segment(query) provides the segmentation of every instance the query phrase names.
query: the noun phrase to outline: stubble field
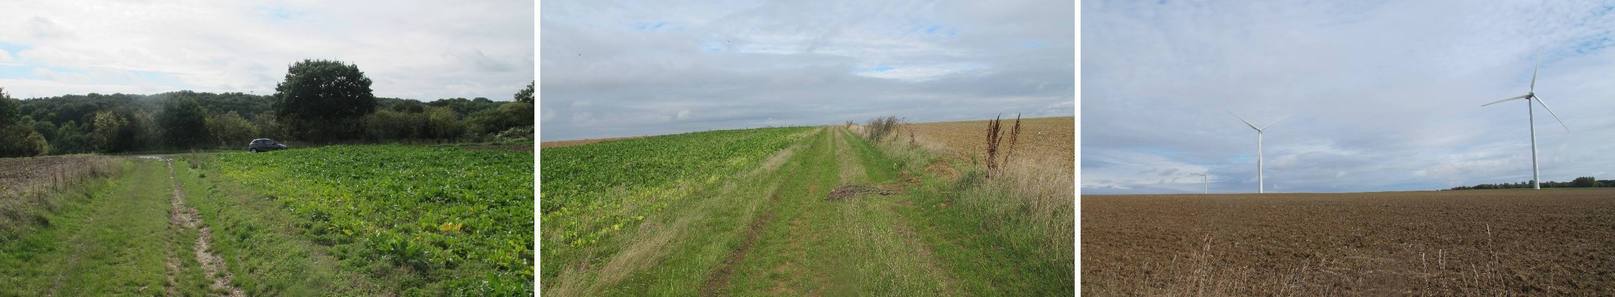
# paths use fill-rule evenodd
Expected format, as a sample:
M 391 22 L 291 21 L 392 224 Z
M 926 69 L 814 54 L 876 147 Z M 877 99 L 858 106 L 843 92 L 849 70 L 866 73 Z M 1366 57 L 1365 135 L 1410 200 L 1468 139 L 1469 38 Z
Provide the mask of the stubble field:
M 1052 117 L 1050 118 L 1023 118 L 1021 124 L 1022 130 L 1015 148 L 1016 155 L 1032 161 L 1036 166 L 1068 170 L 1074 169 L 1073 149 L 1075 132 L 1074 117 Z M 903 129 L 912 131 L 915 136 L 916 142 L 933 151 L 941 153 L 946 156 L 967 161 L 980 158 L 986 146 L 985 137 L 986 121 L 965 121 L 922 123 L 905 125 Z M 899 141 L 908 141 L 908 131 L 901 131 L 897 137 Z M 1014 118 L 1008 118 L 1003 125 L 1003 129 L 1008 130 L 1013 123 Z
M 1615 189 L 1559 189 L 1538 191 L 1524 190 L 1315 194 L 1082 196 L 1082 285 L 1084 296 L 1152 295 L 1246 296 L 1253 295 L 1309 296 L 1324 295 L 1458 295 L 1615 295 Z

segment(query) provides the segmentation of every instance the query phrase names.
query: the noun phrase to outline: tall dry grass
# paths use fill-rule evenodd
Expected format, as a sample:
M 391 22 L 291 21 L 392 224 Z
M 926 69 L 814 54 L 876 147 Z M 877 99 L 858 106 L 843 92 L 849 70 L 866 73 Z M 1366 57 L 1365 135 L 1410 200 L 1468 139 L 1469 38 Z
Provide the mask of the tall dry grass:
M 1054 150 L 1040 150 L 1035 152 L 1060 155 L 1027 155 L 1023 152 L 1017 152 L 1014 143 L 1033 139 L 1019 139 L 1019 122 L 1005 129 L 997 127 L 1002 123 L 981 122 L 977 129 L 960 129 L 958 133 L 971 133 L 979 140 L 985 127 L 990 139 L 1000 141 L 986 145 L 992 152 L 978 151 L 979 157 L 994 160 L 990 168 L 981 162 L 953 158 L 958 150 L 972 147 L 955 147 L 924 139 L 877 143 L 882 152 L 906 168 L 920 169 L 939 179 L 943 186 L 939 194 L 947 196 L 949 207 L 956 208 L 965 221 L 978 222 L 983 231 L 995 233 L 1010 239 L 999 243 L 1009 249 L 1033 254 L 1068 271 L 1074 268 L 1075 215 L 1074 208 L 1075 199 L 1074 170 L 1063 162 L 1048 161 L 1072 157 L 1073 152 Z M 911 124 L 900 124 L 891 130 L 912 131 Z M 862 126 L 858 131 L 869 137 L 871 128 Z M 1028 137 L 1049 137 L 1029 134 Z
M 1037 245 L 1029 247 L 1043 250 L 1045 254 L 1058 257 L 1055 261 L 1069 263 L 1074 262 L 1074 200 L 1075 190 L 1072 183 L 1072 174 L 1069 170 L 1026 159 L 1017 159 L 1003 165 L 1001 173 L 990 179 L 986 178 L 990 169 L 969 166 L 954 184 L 959 190 L 953 200 L 956 206 L 975 214 L 990 228 L 1012 233 L 1025 237 Z

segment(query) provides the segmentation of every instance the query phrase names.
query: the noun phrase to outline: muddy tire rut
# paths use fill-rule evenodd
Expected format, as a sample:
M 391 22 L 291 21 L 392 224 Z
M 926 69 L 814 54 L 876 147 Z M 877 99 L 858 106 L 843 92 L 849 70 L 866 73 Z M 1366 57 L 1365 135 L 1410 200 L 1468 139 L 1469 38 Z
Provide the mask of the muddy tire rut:
M 188 229 L 198 230 L 198 235 L 193 250 L 196 260 L 201 266 L 212 290 L 216 292 L 224 292 L 224 296 L 238 297 L 245 296 L 242 290 L 233 285 L 233 274 L 229 272 L 223 259 L 211 252 L 212 234 L 210 228 L 204 224 L 197 210 L 186 205 L 185 200 L 185 193 L 181 184 L 175 176 L 172 160 L 164 158 L 164 162 L 169 172 L 169 177 L 173 184 L 173 193 L 171 197 L 170 223 Z M 178 265 L 177 260 L 170 258 L 167 264 L 171 273 L 177 273 Z M 176 281 L 170 274 L 168 286 L 171 294 Z
M 700 296 L 720 296 L 723 289 L 728 287 L 729 281 L 735 270 L 735 266 L 745 259 L 761 236 L 762 231 L 773 219 L 773 211 L 769 209 L 763 211 L 760 215 L 749 223 L 744 238 L 738 247 L 729 253 L 718 267 L 711 272 L 702 287 Z M 778 193 L 772 193 L 768 203 L 772 204 L 779 200 Z

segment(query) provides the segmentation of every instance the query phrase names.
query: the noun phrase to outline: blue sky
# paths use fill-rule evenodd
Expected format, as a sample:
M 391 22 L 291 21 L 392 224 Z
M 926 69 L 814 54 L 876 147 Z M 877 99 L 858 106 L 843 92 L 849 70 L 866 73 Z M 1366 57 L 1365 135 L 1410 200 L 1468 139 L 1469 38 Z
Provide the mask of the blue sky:
M 1615 52 L 1611 29 L 1615 31 L 1615 1 L 1511 1 L 1480 3 L 1465 1 L 1219 1 L 1086 1 L 1082 2 L 1081 189 L 1084 193 L 1199 193 L 1202 173 L 1210 175 L 1212 192 L 1256 192 L 1255 133 L 1228 113 L 1262 123 L 1289 116 L 1265 134 L 1266 183 L 1270 192 L 1324 192 L 1425 190 L 1481 183 L 1516 182 L 1530 179 L 1530 142 L 1524 101 L 1480 107 L 1485 103 L 1525 93 L 1535 64 L 1542 67 L 1536 91 L 1570 129 L 1566 131 L 1540 108 L 1536 109 L 1536 131 L 1543 180 L 1566 181 L 1582 175 L 1615 180 L 1615 112 Z
M 0 86 L 15 97 L 25 98 L 88 93 L 153 93 L 182 90 L 271 94 L 290 64 L 303 59 L 335 59 L 357 64 L 374 82 L 376 96 L 433 99 L 452 97 L 484 97 L 507 100 L 534 78 L 533 2 L 518 0 L 478 1 L 256 1 L 131 1 L 93 0 L 89 1 L 2 1 L 0 7 L 8 15 L 0 20 Z
M 541 2 L 541 140 L 549 140 L 661 134 L 706 130 L 791 125 L 814 125 L 866 120 L 880 115 L 896 115 L 917 121 L 989 118 L 998 113 L 1023 113 L 1029 116 L 1072 116 L 1075 92 L 1074 2 L 1053 0 L 975 1 L 605 1 L 561 0 Z

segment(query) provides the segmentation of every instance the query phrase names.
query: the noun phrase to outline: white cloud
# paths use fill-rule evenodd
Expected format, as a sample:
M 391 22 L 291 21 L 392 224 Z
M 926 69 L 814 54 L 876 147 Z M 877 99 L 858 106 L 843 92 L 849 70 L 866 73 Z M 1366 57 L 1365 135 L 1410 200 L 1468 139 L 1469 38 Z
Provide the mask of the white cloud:
M 291 63 L 305 59 L 335 59 L 357 64 L 373 81 L 377 96 L 431 99 L 450 97 L 486 97 L 505 100 L 532 79 L 533 45 L 531 2 L 515 0 L 456 3 L 433 1 L 199 1 L 103 1 L 0 1 L 0 11 L 12 12 L 14 17 L 0 18 L 0 40 L 28 47 L 11 53 L 15 61 L 41 67 L 90 71 L 125 71 L 172 78 L 175 83 L 161 84 L 97 81 L 43 81 L 39 78 L 5 80 L 20 97 L 49 96 L 72 93 L 192 89 L 200 91 L 271 93 Z
M 1174 152 L 1172 160 L 1205 167 L 1217 174 L 1252 178 L 1225 179 L 1215 187 L 1237 190 L 1255 188 L 1255 135 L 1227 112 L 1236 112 L 1256 122 L 1293 116 L 1265 133 L 1267 181 L 1289 191 L 1358 191 L 1431 189 L 1478 183 L 1517 182 L 1530 178 L 1529 134 L 1522 104 L 1478 105 L 1525 92 L 1534 64 L 1542 63 L 1537 93 L 1544 96 L 1571 128 L 1568 134 L 1538 109 L 1537 135 L 1544 180 L 1566 180 L 1615 167 L 1615 159 L 1603 158 L 1599 152 L 1615 149 L 1615 115 L 1602 111 L 1615 86 L 1607 77 L 1615 68 L 1615 38 L 1608 29 L 1615 26 L 1608 2 L 1570 1 L 1476 5 L 1459 1 L 1325 2 L 1278 2 L 1084 1 L 1082 88 L 1084 184 L 1091 154 Z M 1171 192 L 1147 189 L 1126 192 Z
M 1206 167 L 1191 164 L 1162 155 L 1137 152 L 1115 151 L 1106 151 L 1095 153 L 1085 153 L 1081 187 L 1086 192 L 1094 193 L 1121 192 L 1141 190 L 1177 192 L 1198 192 L 1203 190 L 1204 178 L 1217 179 L 1223 178 L 1214 174 L 1208 177 L 1201 177 L 1209 171 Z
M 542 54 L 541 109 L 543 113 L 611 115 L 613 121 L 544 120 L 543 136 L 546 140 L 655 134 L 746 127 L 829 124 L 893 114 L 920 121 L 988 118 L 994 114 L 1022 112 L 1030 116 L 1070 116 L 1074 97 L 1074 15 L 1071 1 L 1035 0 L 997 1 L 988 6 L 971 1 L 752 1 L 664 2 L 563 0 L 542 2 Z M 678 122 L 680 109 L 700 111 Z M 598 102 L 587 107 L 575 102 Z M 876 72 L 877 64 L 889 67 Z

